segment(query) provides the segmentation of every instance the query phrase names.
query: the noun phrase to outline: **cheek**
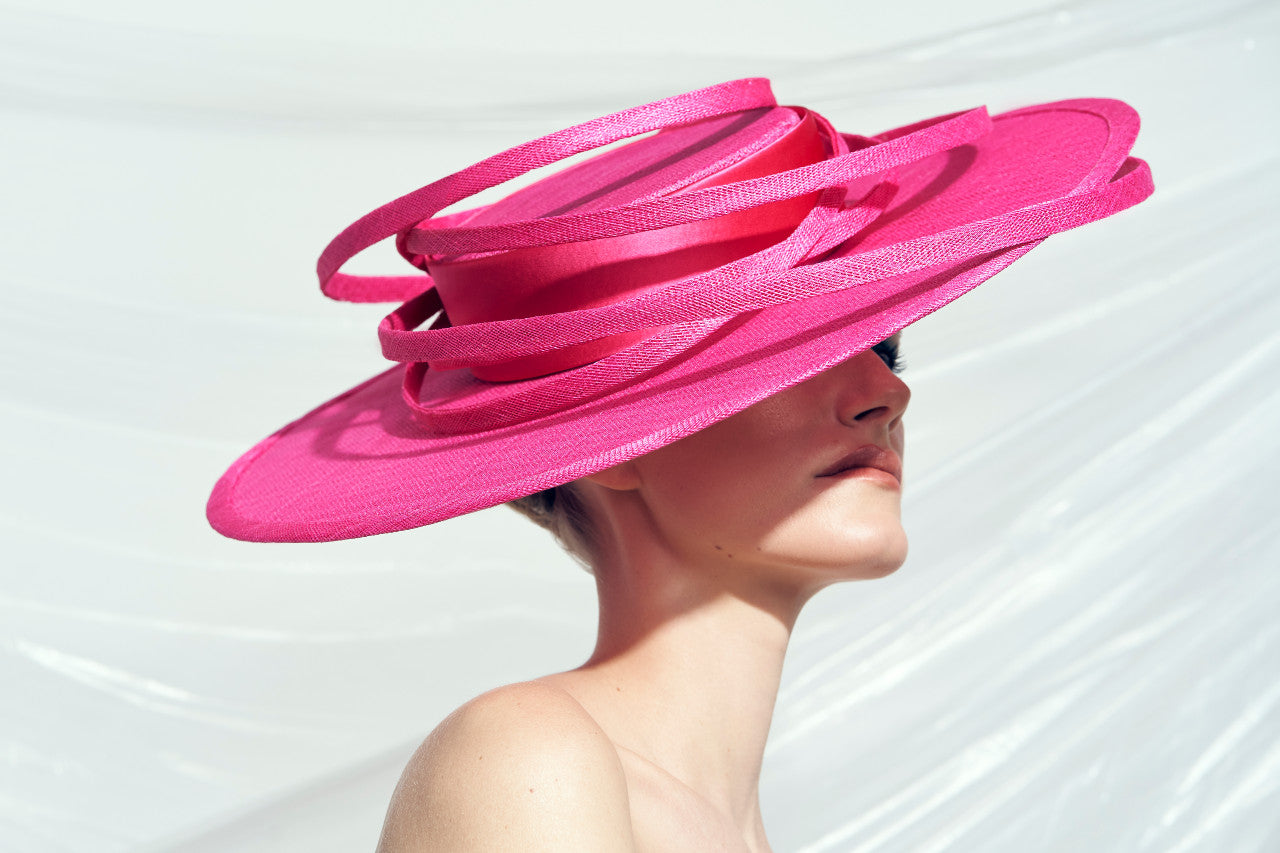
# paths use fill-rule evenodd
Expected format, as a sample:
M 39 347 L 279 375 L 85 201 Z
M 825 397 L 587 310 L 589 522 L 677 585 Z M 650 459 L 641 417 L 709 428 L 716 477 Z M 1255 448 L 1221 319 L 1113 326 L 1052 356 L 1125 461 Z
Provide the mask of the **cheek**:
M 647 480 L 646 501 L 655 520 L 666 533 L 689 544 L 702 540 L 708 545 L 740 545 L 742 540 L 757 537 L 769 527 L 783 519 L 795 509 L 794 502 L 786 500 L 788 485 L 784 476 L 776 476 L 776 472 L 746 459 L 737 459 L 723 455 L 689 454 L 685 459 L 674 459 L 670 470 Z
M 802 440 L 797 439 L 795 431 L 774 419 L 757 417 L 748 422 L 724 422 L 722 429 L 712 428 L 647 456 L 640 468 L 645 500 L 655 521 L 668 538 L 699 550 L 754 547 L 773 529 L 804 508 L 814 498 L 810 487 L 812 460 L 801 459 Z

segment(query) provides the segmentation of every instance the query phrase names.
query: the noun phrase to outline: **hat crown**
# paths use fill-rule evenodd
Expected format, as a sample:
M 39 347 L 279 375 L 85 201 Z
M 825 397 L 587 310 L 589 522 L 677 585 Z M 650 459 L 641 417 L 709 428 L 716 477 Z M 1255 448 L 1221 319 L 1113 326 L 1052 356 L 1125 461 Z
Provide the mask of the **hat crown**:
M 423 258 L 451 325 L 515 319 L 610 304 L 746 257 L 784 240 L 812 210 L 820 193 L 815 192 L 704 220 L 609 237 L 496 251 L 453 255 L 435 254 Z M 832 153 L 811 113 L 804 109 L 777 107 L 743 111 L 666 129 L 571 166 L 515 192 L 496 203 L 461 214 L 418 224 L 417 231 L 431 231 L 436 222 L 468 227 L 537 220 L 546 217 L 608 209 L 772 174 L 823 160 Z M 658 329 L 644 329 L 611 335 L 544 353 L 470 368 L 475 377 L 490 381 L 513 381 L 551 374 L 596 361 L 652 336 Z

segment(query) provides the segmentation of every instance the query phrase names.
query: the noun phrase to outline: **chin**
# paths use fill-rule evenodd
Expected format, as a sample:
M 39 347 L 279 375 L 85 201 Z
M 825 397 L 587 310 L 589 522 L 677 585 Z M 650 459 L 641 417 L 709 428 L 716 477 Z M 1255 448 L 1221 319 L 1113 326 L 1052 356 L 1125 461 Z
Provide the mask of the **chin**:
M 906 561 L 908 545 L 905 531 L 899 523 L 879 527 L 865 536 L 859 538 L 859 548 L 855 558 L 847 566 L 847 579 L 873 579 L 885 577 L 897 571 Z
M 845 581 L 878 579 L 892 574 L 905 563 L 908 547 L 907 536 L 899 520 L 895 517 L 879 523 L 863 523 L 853 527 L 845 527 L 826 536 L 815 534 L 807 538 L 803 552 L 795 555 L 798 563 L 816 576 L 817 588 Z

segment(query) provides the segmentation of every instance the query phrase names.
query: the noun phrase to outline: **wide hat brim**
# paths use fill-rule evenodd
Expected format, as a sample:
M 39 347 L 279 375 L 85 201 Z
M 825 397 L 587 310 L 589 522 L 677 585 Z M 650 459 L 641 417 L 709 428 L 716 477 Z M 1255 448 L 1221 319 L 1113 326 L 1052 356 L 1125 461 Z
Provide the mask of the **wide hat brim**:
M 344 392 L 272 434 L 239 458 L 218 481 L 207 504 L 208 521 L 223 535 L 246 541 L 315 542 L 355 538 L 414 528 L 498 504 L 582 477 L 664 446 L 857 355 L 969 291 L 1038 245 L 1042 237 L 836 291 L 739 314 L 700 334 L 693 345 L 565 409 L 517 422 L 455 435 L 430 435 L 402 399 L 404 365 L 397 365 Z M 992 131 L 967 145 L 931 156 L 896 171 L 893 201 L 873 223 L 823 259 L 853 257 L 1041 204 L 1142 172 L 1145 186 L 1128 194 L 1127 205 L 1151 192 L 1144 162 L 1128 156 L 1139 124 L 1136 113 L 1122 101 L 1078 98 L 992 116 Z M 421 400 L 446 401 L 492 390 L 467 370 L 426 370 Z M 505 385 L 523 389 L 557 380 L 548 377 Z M 609 359 L 629 358 L 627 349 L 592 366 L 607 371 Z M 1060 231 L 1079 223 L 1063 220 Z

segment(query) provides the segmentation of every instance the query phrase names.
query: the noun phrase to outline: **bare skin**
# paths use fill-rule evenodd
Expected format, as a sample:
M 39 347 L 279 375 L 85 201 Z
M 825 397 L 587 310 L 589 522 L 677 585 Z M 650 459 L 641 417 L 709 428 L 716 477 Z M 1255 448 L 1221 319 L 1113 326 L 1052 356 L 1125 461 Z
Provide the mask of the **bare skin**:
M 523 849 L 554 850 L 770 851 L 757 795 L 761 766 L 787 646 L 800 609 L 819 589 L 838 581 L 881 577 L 899 568 L 906 556 L 898 482 L 863 465 L 829 476 L 849 455 L 877 447 L 900 459 L 908 389 L 875 352 L 867 352 L 678 442 L 577 482 L 599 536 L 593 562 L 601 607 L 597 645 L 588 661 L 576 669 L 493 691 L 458 710 L 435 731 L 412 760 L 392 802 L 379 851 Z M 491 813 L 509 809 L 512 793 L 549 766 L 569 808 L 523 799 L 512 824 L 497 829 Z M 568 822 L 584 835 L 550 841 L 547 828 Z M 547 723 L 512 741 L 510 732 L 530 726 L 531 717 Z M 481 772 L 476 756 L 488 751 L 490 764 Z M 497 753 L 514 757 L 495 770 Z M 456 807 L 439 808 L 446 796 Z

